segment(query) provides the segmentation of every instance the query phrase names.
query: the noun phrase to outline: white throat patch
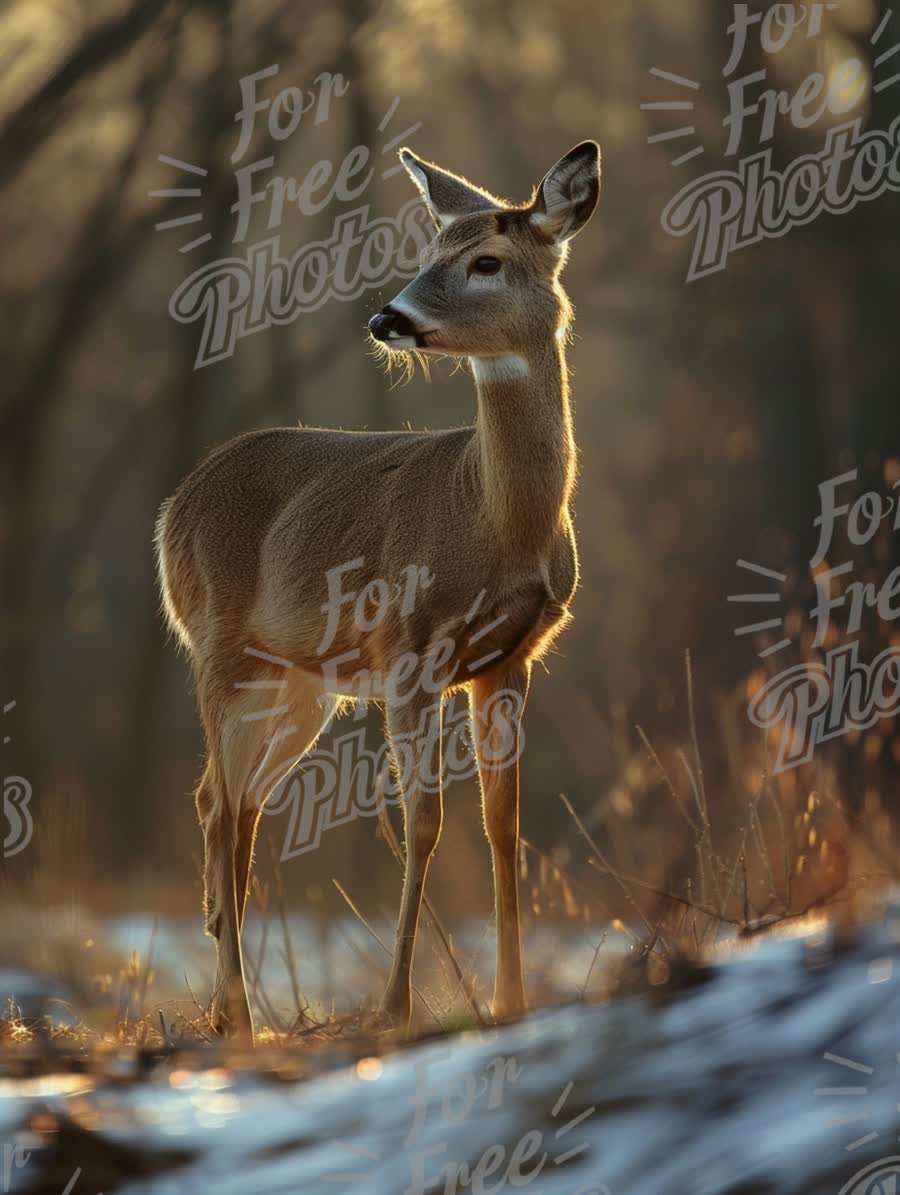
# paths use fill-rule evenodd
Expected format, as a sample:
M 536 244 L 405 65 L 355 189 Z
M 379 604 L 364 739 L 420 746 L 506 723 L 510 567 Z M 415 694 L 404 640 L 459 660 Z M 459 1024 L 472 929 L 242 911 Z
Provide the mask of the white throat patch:
M 521 356 L 514 354 L 508 354 L 489 357 L 470 357 L 472 369 L 476 382 L 485 385 L 495 383 L 506 383 L 528 377 L 530 372 L 528 362 Z

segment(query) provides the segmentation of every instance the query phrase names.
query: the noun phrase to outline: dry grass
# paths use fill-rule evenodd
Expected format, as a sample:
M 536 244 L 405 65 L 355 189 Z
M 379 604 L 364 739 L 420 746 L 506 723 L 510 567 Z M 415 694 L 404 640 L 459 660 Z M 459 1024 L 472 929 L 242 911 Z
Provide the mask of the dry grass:
M 560 793 L 571 829 L 570 842 L 544 849 L 523 838 L 519 862 L 525 926 L 571 923 L 591 945 L 582 980 L 564 997 L 600 1001 L 636 984 L 664 985 L 685 966 L 704 962 L 712 953 L 763 933 L 798 927 L 817 915 L 848 920 L 864 917 L 885 887 L 897 881 L 894 849 L 882 823 L 848 813 L 820 764 L 815 787 L 804 794 L 801 769 L 785 778 L 769 774 L 763 743 L 761 761 L 748 762 L 748 749 L 723 712 L 723 738 L 732 745 L 732 797 L 710 801 L 694 719 L 693 682 L 687 658 L 685 686 L 691 741 L 665 761 L 638 727 L 639 753 L 631 743 L 621 743 L 622 781 L 588 818 Z M 146 1058 L 220 1057 L 233 1052 L 214 1034 L 208 1006 L 185 979 L 181 998 L 160 1003 L 155 994 L 154 934 L 143 957 L 135 951 L 125 962 L 99 947 L 88 956 L 75 943 L 55 945 L 55 963 L 79 998 L 70 1004 L 51 999 L 47 1017 L 27 1018 L 11 999 L 0 1013 L 0 1067 L 9 1072 L 72 1065 L 104 1066 L 126 1053 L 136 1067 Z M 290 935 L 279 867 L 274 859 L 272 885 L 254 880 L 252 899 L 263 930 L 256 946 L 245 948 L 245 970 L 256 1019 L 258 1052 L 298 1059 L 340 1049 L 355 1057 L 398 1047 L 402 1037 L 379 1024 L 372 1008 L 390 961 L 390 941 L 362 915 L 352 895 L 334 881 L 349 910 L 365 929 L 370 945 L 348 942 L 369 982 L 357 1008 L 344 1013 L 305 997 Z M 486 985 L 479 979 L 479 955 L 491 947 L 489 922 L 477 947 L 464 957 L 430 897 L 425 897 L 417 972 L 415 1037 L 491 1024 Z M 556 974 L 559 957 L 528 973 L 533 1008 L 560 1001 L 561 991 Z M 268 991 L 263 979 L 271 952 L 276 952 L 292 995 L 288 1008 Z M 380 841 L 400 873 L 403 851 L 384 802 L 378 801 Z M 49 945 L 37 953 L 45 971 Z M 418 978 L 429 962 L 427 982 Z M 0 942 L 8 960 L 11 944 Z

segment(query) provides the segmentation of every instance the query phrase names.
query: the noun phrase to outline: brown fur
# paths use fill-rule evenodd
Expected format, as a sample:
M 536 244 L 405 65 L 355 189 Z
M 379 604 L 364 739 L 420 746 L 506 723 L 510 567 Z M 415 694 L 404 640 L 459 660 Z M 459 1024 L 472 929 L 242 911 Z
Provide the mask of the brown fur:
M 217 449 L 191 474 L 161 510 L 157 540 L 168 620 L 190 651 L 210 756 L 196 799 L 205 837 L 207 927 L 217 942 L 219 963 L 214 1015 L 222 1029 L 250 1028 L 240 953 L 240 930 L 259 809 L 276 784 L 309 749 L 341 698 L 333 687 L 323 710 L 323 663 L 354 651 L 356 658 L 333 670 L 340 686 L 365 676 L 363 697 L 385 701 L 389 734 L 412 733 L 430 706 L 424 694 L 393 704 L 370 678 L 385 677 L 406 652 L 425 664 L 448 637 L 456 646 L 439 673 L 450 678 L 443 690 L 468 689 L 474 713 L 504 688 L 526 696 L 532 662 L 544 655 L 565 623 L 579 574 L 569 507 L 575 478 L 575 454 L 563 344 L 571 311 L 558 279 L 567 248 L 553 241 L 553 214 L 543 218 L 541 190 L 527 208 L 510 209 L 444 171 L 415 161 L 445 203 L 458 203 L 461 211 L 424 253 L 420 274 L 403 293 L 434 327 L 422 328 L 425 353 L 470 354 L 489 363 L 478 387 L 477 425 L 453 431 L 375 433 L 286 428 L 248 433 Z M 494 857 L 498 923 L 497 1012 L 517 1012 L 523 1007 L 515 859 L 518 840 L 518 768 L 482 770 L 485 822 Z M 400 1020 L 409 1019 L 411 962 L 425 872 L 440 831 L 440 802 L 416 791 L 405 794 L 407 868 L 394 966 L 382 1007 Z M 400 587 L 408 565 L 424 567 L 433 579 L 405 613 L 394 600 L 382 621 L 368 633 L 356 624 L 352 604 L 344 607 L 333 640 L 322 653 L 328 570 L 359 557 L 364 563 L 344 576 L 342 590 L 359 592 L 380 579 Z M 502 259 L 502 282 L 471 277 L 472 255 Z M 528 377 L 490 370 L 507 353 Z

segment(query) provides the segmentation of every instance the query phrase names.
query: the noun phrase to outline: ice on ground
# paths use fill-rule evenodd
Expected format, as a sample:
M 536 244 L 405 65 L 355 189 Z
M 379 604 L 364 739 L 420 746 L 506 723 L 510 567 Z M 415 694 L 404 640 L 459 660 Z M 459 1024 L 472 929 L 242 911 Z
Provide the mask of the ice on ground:
M 13 1150 L 25 1141 L 36 1116 L 53 1114 L 60 1130 L 23 1165 L 9 1169 L 9 1190 L 59 1194 L 66 1176 L 81 1168 L 74 1195 L 286 1195 L 294 1193 L 408 1195 L 525 1190 L 536 1195 L 828 1195 L 880 1195 L 898 1189 L 897 1135 L 900 1128 L 900 949 L 893 915 L 843 941 L 825 935 L 763 940 L 670 986 L 616 999 L 607 1006 L 574 1005 L 534 1015 L 518 1025 L 426 1041 L 384 1058 L 368 1058 L 300 1083 L 224 1066 L 158 1065 L 143 1082 L 83 1081 L 83 1089 L 36 1090 L 9 1081 L 0 1088 L 0 1132 Z

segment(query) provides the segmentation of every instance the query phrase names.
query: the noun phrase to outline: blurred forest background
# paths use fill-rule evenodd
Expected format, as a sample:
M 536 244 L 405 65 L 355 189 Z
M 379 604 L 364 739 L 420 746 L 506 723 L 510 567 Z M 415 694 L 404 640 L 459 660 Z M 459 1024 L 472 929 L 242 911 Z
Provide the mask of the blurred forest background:
M 376 171 L 361 201 L 332 200 L 314 217 L 288 207 L 280 231 L 283 254 L 330 235 L 341 212 L 369 203 L 372 217 L 395 215 L 414 193 L 404 173 L 382 178 L 382 148 L 400 133 L 418 153 L 518 201 L 574 142 L 593 136 L 604 148 L 599 214 L 575 244 L 564 281 L 577 309 L 572 363 L 581 472 L 576 507 L 583 576 L 572 627 L 531 691 L 522 778 L 522 833 L 550 859 L 531 916 L 570 911 L 548 875 L 613 915 L 630 908 L 618 881 L 586 866 L 590 852 L 558 794 L 565 794 L 614 868 L 682 894 L 697 864 L 694 786 L 702 785 L 717 852 L 730 858 L 752 832 L 768 842 L 766 859 L 748 881 L 757 913 L 777 899 L 798 909 L 842 887 L 859 838 L 885 841 L 898 811 L 893 720 L 822 748 L 812 766 L 767 778 L 762 735 L 748 723 L 746 701 L 763 674 L 752 640 L 733 636 L 748 614 L 725 599 L 754 587 L 735 567 L 740 557 L 789 573 L 794 661 L 809 657 L 809 561 L 817 541 L 818 484 L 857 466 L 863 491 L 900 477 L 900 338 L 897 333 L 900 226 L 895 194 L 732 254 L 725 271 L 686 285 L 691 244 L 663 233 L 660 212 L 688 179 L 735 163 L 724 158 L 729 6 L 713 0 L 477 0 L 10 0 L 0 6 L 0 289 L 2 507 L 0 511 L 2 676 L 4 768 L 33 784 L 34 843 L 4 865 L 8 889 L 105 907 L 198 912 L 201 842 L 192 798 L 203 750 L 186 661 L 164 637 L 151 541 L 157 507 L 208 449 L 242 430 L 296 422 L 348 428 L 451 427 L 474 418 L 472 379 L 449 363 L 394 389 L 367 352 L 365 320 L 400 289 L 396 279 L 238 341 L 233 356 L 195 370 L 199 326 L 172 319 L 168 299 L 190 272 L 247 248 L 233 243 L 240 79 L 277 63 L 279 73 L 259 85 L 266 99 L 329 71 L 349 84 L 321 123 L 305 117 L 289 139 L 273 141 L 260 121 L 247 159 L 274 155 L 272 173 L 301 179 L 321 159 L 338 165 L 355 146 L 369 147 Z M 329 878 L 336 875 L 366 910 L 398 901 L 399 877 L 370 821 L 354 821 L 280 869 L 290 903 L 338 908 Z M 771 84 L 795 89 L 812 69 L 858 55 L 876 71 L 870 37 L 887 15 L 879 52 L 900 42 L 900 14 L 873 0 L 839 0 L 815 43 L 801 34 L 769 61 L 753 36 L 740 71 L 768 68 Z M 490 865 L 473 785 L 461 782 L 447 792 L 444 835 L 431 871 L 430 894 L 454 916 L 489 914 Z M 822 146 L 827 119 L 803 133 L 779 118 L 774 140 L 777 165 Z M 866 127 L 886 128 L 900 111 L 900 85 L 874 93 L 871 78 L 858 108 Z M 698 81 L 691 116 L 640 106 L 686 97 L 651 67 Z M 897 561 L 896 547 L 881 537 L 861 565 L 882 578 Z M 259 865 L 270 872 L 269 837 L 279 850 L 287 821 L 263 819 Z M 681 123 L 696 126 L 693 142 L 647 141 Z M 151 197 L 151 191 L 197 186 L 196 200 Z M 161 230 L 156 225 L 202 209 L 202 223 Z M 695 143 L 706 153 L 674 168 L 671 160 Z M 748 122 L 744 154 L 759 148 L 758 123 Z M 204 169 L 199 177 L 160 161 L 160 154 Z M 873 622 L 866 635 L 889 640 L 892 628 Z M 206 242 L 184 255 L 178 246 L 209 232 Z M 248 244 L 266 235 L 260 211 Z M 776 878 L 800 875 L 789 893 Z

